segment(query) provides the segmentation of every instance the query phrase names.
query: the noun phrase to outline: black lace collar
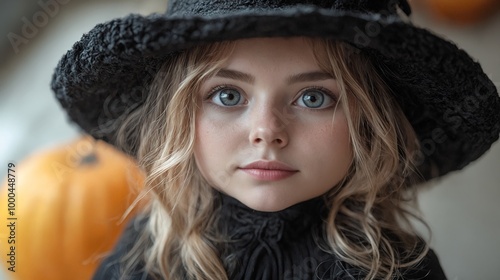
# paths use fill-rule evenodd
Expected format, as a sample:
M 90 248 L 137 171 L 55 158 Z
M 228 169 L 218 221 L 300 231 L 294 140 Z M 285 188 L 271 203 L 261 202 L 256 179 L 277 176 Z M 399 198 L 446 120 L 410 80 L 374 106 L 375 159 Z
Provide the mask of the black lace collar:
M 221 208 L 220 206 L 220 220 L 223 229 L 227 230 L 226 234 L 233 239 L 252 233 L 256 237 L 267 242 L 278 242 L 285 238 L 289 241 L 294 240 L 303 236 L 304 232 L 309 231 L 314 228 L 316 230 L 321 227 L 322 219 L 326 213 L 324 201 L 322 197 L 318 197 L 302 202 L 280 211 L 272 212 L 268 212 L 258 211 L 250 208 L 234 198 L 219 192 Z
M 344 265 L 332 254 L 321 250 L 325 247 L 323 235 L 323 219 L 326 215 L 324 199 L 319 197 L 299 203 L 281 211 L 273 212 L 263 212 L 254 210 L 246 206 L 237 200 L 224 194 L 220 194 L 219 227 L 223 234 L 228 240 L 222 243 L 220 249 L 220 256 L 231 280 L 276 279 L 337 279 L 346 272 Z

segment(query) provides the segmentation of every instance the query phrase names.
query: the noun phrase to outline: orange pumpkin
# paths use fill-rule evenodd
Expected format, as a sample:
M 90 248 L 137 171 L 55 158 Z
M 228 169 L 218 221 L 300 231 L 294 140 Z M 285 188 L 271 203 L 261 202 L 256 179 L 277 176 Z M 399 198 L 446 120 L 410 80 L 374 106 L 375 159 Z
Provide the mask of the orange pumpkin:
M 0 191 L 0 220 L 2 224 L 0 231 L 0 244 L 2 265 L 8 268 L 14 266 L 15 273 L 6 269 L 7 277 L 15 279 L 48 279 L 53 280 L 62 279 L 90 279 L 105 252 L 111 251 L 128 220 L 141 207 L 135 207 L 131 214 L 122 222 L 122 216 L 135 198 L 143 184 L 144 176 L 133 160 L 102 141 L 95 141 L 88 137 L 83 137 L 71 143 L 33 155 L 18 166 L 11 168 L 15 170 L 15 197 L 14 216 L 9 215 L 7 180 Z M 9 263 L 11 256 L 13 251 L 15 255 L 15 263 Z M 10 222 L 15 222 L 13 230 L 6 226 Z M 14 244 L 8 244 L 9 237 L 15 240 Z M 18 220 L 7 220 L 14 217 Z
M 459 24 L 468 24 L 480 22 L 498 11 L 500 7 L 500 0 L 424 0 L 423 3 L 434 16 L 439 19 L 442 19 Z

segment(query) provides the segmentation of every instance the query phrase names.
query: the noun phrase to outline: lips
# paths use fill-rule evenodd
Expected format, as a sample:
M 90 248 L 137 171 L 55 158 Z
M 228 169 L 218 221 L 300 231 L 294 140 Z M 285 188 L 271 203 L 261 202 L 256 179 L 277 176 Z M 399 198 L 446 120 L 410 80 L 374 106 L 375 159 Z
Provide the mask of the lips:
M 276 161 L 256 161 L 249 164 L 239 168 L 241 170 L 255 179 L 263 181 L 275 181 L 284 179 L 291 176 L 295 174 L 299 171 L 283 163 Z

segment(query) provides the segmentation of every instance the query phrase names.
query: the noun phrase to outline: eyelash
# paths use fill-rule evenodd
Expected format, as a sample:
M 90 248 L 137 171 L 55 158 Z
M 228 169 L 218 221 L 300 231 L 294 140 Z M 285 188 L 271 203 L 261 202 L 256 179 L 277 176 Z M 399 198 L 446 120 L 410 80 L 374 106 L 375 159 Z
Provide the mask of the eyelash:
M 314 89 L 319 91 L 330 97 L 334 102 L 335 104 L 338 100 L 338 97 L 330 90 L 321 86 L 313 86 L 305 88 L 300 91 L 300 96 L 307 90 Z
M 207 94 L 204 99 L 205 101 L 207 100 L 211 100 L 213 97 L 219 90 L 224 89 L 233 89 L 241 92 L 242 91 L 238 88 L 234 86 L 227 84 L 222 84 L 216 86 L 209 90 Z M 331 98 L 332 99 L 334 104 L 338 102 L 338 98 L 333 92 L 326 88 L 319 86 L 313 86 L 302 89 L 300 92 L 299 97 L 307 90 L 314 89 L 320 91 Z M 298 98 L 292 103 L 296 105 Z M 308 108 L 304 108 L 307 109 L 317 110 L 318 109 Z
M 240 91 L 237 87 L 227 84 L 220 84 L 222 85 L 218 85 L 209 90 L 209 91 L 205 97 L 204 100 L 210 100 L 216 92 L 222 89 L 234 89 Z

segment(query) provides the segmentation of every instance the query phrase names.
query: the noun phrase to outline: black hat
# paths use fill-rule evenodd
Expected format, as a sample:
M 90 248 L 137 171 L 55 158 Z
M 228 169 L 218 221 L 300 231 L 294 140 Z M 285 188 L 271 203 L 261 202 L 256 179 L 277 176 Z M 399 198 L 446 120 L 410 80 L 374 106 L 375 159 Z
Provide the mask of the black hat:
M 500 99 L 493 83 L 484 73 L 480 65 L 454 44 L 433 34 L 428 30 L 416 27 L 408 20 L 411 10 L 406 0 L 170 0 L 166 13 L 144 16 L 134 14 L 98 25 L 80 39 L 63 57 L 56 68 L 51 85 L 58 99 L 73 121 L 94 137 L 114 144 L 114 136 L 121 119 L 142 104 L 148 92 L 149 84 L 162 63 L 170 55 L 202 43 L 257 37 L 279 37 L 304 36 L 328 38 L 343 41 L 360 49 L 370 57 L 388 84 L 419 137 L 423 161 L 418 167 L 425 179 L 441 176 L 451 171 L 459 170 L 485 153 L 500 135 Z

